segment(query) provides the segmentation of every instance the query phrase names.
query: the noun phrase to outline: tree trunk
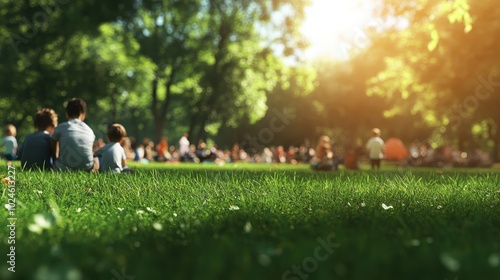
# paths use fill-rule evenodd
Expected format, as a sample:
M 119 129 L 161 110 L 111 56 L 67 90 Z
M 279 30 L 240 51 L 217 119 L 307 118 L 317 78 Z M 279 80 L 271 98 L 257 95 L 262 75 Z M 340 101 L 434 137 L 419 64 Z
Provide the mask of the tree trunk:
M 197 124 L 198 116 L 197 114 L 194 114 L 191 118 L 189 126 L 188 132 L 187 132 L 189 136 L 187 137 L 191 138 L 193 137 L 191 137 L 195 130 Z
M 154 143 L 157 144 L 160 142 L 163 135 L 163 128 L 165 121 L 165 117 L 164 115 L 160 115 L 154 122 Z
M 493 147 L 492 156 L 494 162 L 500 162 L 500 146 L 499 148 L 500 140 L 500 123 L 498 122 L 495 124 L 496 128 L 495 136 L 491 138 L 493 138 L 494 139 L 493 143 Z

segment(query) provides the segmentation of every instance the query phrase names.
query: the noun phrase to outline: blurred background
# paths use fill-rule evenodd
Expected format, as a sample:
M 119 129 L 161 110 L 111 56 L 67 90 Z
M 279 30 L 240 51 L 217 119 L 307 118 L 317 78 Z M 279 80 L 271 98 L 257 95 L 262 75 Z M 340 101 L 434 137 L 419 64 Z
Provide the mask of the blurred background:
M 192 144 L 202 139 L 228 149 L 236 142 L 243 148 L 257 149 L 272 145 L 297 146 L 309 140 L 314 143 L 320 135 L 327 134 L 339 145 L 363 146 L 373 126 L 382 129 L 382 138 L 397 137 L 407 145 L 451 146 L 462 151 L 480 149 L 499 162 L 500 128 L 500 75 L 499 70 L 500 12 L 498 0 L 371 0 L 336 1 L 332 0 L 136 0 L 83 1 L 53 0 L 38 1 L 0 0 L 0 124 L 13 123 L 18 129 L 18 141 L 33 130 L 33 117 L 38 108 L 51 107 L 59 114 L 59 122 L 65 121 L 64 102 L 73 97 L 83 98 L 88 104 L 87 122 L 99 137 L 103 137 L 109 122 L 121 122 L 130 135 L 138 139 L 148 137 L 157 143 L 166 135 L 174 144 L 187 131 Z

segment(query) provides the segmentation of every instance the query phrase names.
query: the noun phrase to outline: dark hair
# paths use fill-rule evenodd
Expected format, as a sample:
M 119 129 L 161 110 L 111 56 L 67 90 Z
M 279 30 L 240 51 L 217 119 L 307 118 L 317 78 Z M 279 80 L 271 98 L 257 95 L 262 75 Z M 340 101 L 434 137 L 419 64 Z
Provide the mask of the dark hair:
M 80 116 L 81 115 L 86 113 L 87 107 L 86 102 L 79 98 L 72 98 L 72 99 L 68 101 L 66 108 L 66 112 L 69 118 L 76 118 Z
M 36 129 L 40 130 L 44 130 L 51 126 L 53 127 L 57 126 L 58 118 L 58 117 L 54 110 L 49 108 L 43 108 L 36 113 L 34 121 L 34 125 Z
M 108 126 L 108 130 L 107 135 L 109 140 L 113 142 L 120 142 L 126 135 L 126 131 L 124 127 L 121 124 L 115 123 Z

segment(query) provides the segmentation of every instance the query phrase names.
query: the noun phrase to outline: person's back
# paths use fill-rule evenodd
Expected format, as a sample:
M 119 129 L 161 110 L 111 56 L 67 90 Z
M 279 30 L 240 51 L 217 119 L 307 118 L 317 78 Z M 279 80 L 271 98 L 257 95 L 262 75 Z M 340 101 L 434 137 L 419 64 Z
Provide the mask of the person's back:
M 52 136 L 52 148 L 54 153 L 57 142 L 59 142 L 59 156 L 56 161 L 55 165 L 57 170 L 81 170 L 88 171 L 97 170 L 99 166 L 98 161 L 93 159 L 93 147 L 95 136 L 91 128 L 85 123 L 83 121 L 86 115 L 86 105 L 84 101 L 75 97 L 67 103 L 66 113 L 68 121 L 59 125 L 55 130 Z
M 27 136 L 26 137 L 19 151 L 19 157 L 21 161 L 21 166 L 26 170 L 31 170 L 35 169 L 48 170 L 52 169 L 52 162 L 53 160 L 51 156 L 50 143 L 51 135 L 57 125 L 57 115 L 52 109 L 46 108 L 42 108 L 35 116 L 34 124 L 36 132 L 35 132 Z
M 119 143 L 115 142 L 110 142 L 97 151 L 93 154 L 98 157 L 102 157 L 101 167 L 101 171 L 108 172 L 121 173 L 125 164 L 123 164 L 126 159 L 125 153 L 123 147 Z
M 0 144 L 0 147 L 4 146 L 3 156 L 7 161 L 7 165 L 10 165 L 12 160 L 16 159 L 16 155 L 18 146 L 16 138 L 15 139 L 16 133 L 16 129 L 14 125 L 8 124 L 5 129 L 5 133 L 6 137 L 4 138 Z
M 101 167 L 101 171 L 108 172 L 121 173 L 126 165 L 126 157 L 125 152 L 123 148 L 120 143 L 122 142 L 126 135 L 126 129 L 121 125 L 116 123 L 109 125 L 107 133 L 107 137 L 110 142 L 105 145 L 94 153 L 95 157 L 102 157 Z
M 376 168 L 380 169 L 380 161 L 383 157 L 383 154 L 384 142 L 380 137 L 380 131 L 377 127 L 372 130 L 372 136 L 368 141 L 366 147 L 367 148 L 372 169 Z
M 373 137 L 371 138 L 370 138 L 367 144 L 367 148 L 369 151 L 369 158 L 372 159 L 379 159 L 383 158 L 383 150 L 384 144 L 383 140 L 379 137 Z
M 188 152 L 189 154 L 189 149 L 190 143 L 188 139 L 187 140 L 188 135 L 187 133 L 183 133 L 185 134 L 180 138 L 179 143 L 179 151 L 181 155 L 181 157 L 184 157 Z

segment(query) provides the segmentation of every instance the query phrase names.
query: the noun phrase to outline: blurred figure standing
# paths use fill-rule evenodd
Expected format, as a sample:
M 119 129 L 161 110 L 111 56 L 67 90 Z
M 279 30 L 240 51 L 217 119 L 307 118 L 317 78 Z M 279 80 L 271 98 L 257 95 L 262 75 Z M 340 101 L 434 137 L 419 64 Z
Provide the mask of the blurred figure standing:
M 188 133 L 184 133 L 182 137 L 180 138 L 179 143 L 179 149 L 180 157 L 181 161 L 187 161 L 187 160 L 189 153 L 190 142 L 189 141 L 187 138 L 188 137 Z
M 381 132 L 379 128 L 374 128 L 371 133 L 372 137 L 367 141 L 366 147 L 368 151 L 371 167 L 373 169 L 378 168 L 376 169 L 380 169 L 380 162 L 383 157 L 383 152 L 384 142 L 380 137 Z

